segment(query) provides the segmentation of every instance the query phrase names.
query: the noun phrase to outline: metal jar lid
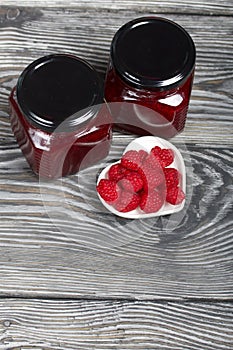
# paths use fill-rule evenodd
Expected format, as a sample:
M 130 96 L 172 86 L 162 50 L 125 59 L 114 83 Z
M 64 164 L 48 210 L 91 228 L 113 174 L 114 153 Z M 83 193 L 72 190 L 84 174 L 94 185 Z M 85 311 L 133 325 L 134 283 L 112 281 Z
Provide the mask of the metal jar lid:
M 116 33 L 113 39 L 111 47 L 111 58 L 113 66 L 126 83 L 140 89 L 153 89 L 166 90 L 181 84 L 190 74 L 193 70 L 195 63 L 195 57 L 196 55 L 194 42 L 188 33 L 179 25 L 167 19 L 156 17 L 143 17 L 131 21 L 122 26 Z
M 93 116 L 96 112 L 96 106 L 103 102 L 102 84 L 98 75 L 94 68 L 84 60 L 72 55 L 64 54 L 55 54 L 40 58 L 33 62 L 23 71 L 18 80 L 16 91 L 18 103 L 21 110 L 29 122 L 36 127 L 47 132 L 53 132 L 63 121 L 65 130 L 74 130 L 74 128 L 81 125 Z

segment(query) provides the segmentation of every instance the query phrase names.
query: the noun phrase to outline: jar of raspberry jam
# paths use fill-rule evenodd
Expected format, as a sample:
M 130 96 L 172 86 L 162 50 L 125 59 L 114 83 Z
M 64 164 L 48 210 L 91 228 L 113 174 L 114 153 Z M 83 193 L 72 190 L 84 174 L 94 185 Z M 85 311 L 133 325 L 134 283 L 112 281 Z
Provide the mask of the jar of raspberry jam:
M 49 178 L 55 178 L 76 173 L 80 169 L 81 163 L 85 167 L 93 164 L 107 155 L 109 150 L 111 137 L 111 120 L 107 109 L 103 103 L 103 94 L 102 83 L 95 69 L 87 62 L 73 55 L 61 54 L 55 54 L 40 58 L 30 64 L 22 73 L 19 78 L 16 86 L 12 91 L 9 99 L 11 110 L 10 116 L 12 129 L 19 145 L 33 171 L 42 177 Z
M 179 25 L 167 19 L 156 17 L 143 17 L 131 21 L 122 26 L 116 33 L 112 41 L 109 64 L 105 82 L 105 97 L 111 110 L 114 120 L 115 127 L 141 135 L 150 134 L 169 138 L 182 131 L 185 125 L 194 75 L 195 59 L 195 45 L 189 34 Z

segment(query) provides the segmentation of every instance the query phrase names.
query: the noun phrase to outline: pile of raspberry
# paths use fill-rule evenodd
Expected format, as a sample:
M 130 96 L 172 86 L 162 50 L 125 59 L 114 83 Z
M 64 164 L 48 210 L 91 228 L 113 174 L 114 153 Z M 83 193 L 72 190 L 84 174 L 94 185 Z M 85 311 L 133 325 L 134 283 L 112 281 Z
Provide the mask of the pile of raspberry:
M 174 153 L 172 149 L 161 148 L 158 146 L 154 146 L 149 153 L 143 150 L 138 151 L 134 150 L 127 151 L 122 157 L 118 163 L 114 164 L 110 167 L 106 178 L 100 180 L 97 186 L 97 191 L 103 200 L 114 207 L 118 212 L 129 212 L 138 208 L 145 213 L 154 213 L 160 210 L 165 203 L 169 203 L 173 205 L 179 204 L 184 200 L 185 195 L 180 186 L 181 180 L 181 175 L 177 169 L 171 166 L 174 160 Z

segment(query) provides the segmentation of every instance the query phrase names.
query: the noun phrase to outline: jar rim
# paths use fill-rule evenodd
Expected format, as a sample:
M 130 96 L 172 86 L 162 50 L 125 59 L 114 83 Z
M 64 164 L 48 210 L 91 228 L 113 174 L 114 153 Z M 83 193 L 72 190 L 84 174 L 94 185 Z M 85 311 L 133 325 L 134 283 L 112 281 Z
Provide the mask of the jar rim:
M 112 40 L 110 56 L 113 67 L 124 81 L 130 85 L 140 89 L 150 88 L 153 89 L 165 90 L 176 87 L 186 80 L 193 70 L 195 65 L 196 53 L 195 45 L 192 38 L 186 30 L 178 24 L 168 19 L 155 16 L 146 16 L 131 20 L 118 29 Z
M 103 88 L 101 80 L 95 68 L 82 58 L 69 54 L 51 54 L 39 58 L 28 65 L 23 71 L 19 77 L 16 86 L 16 96 L 19 107 L 26 118 L 33 126 L 50 133 L 54 131 L 61 124 L 65 131 L 72 131 L 77 127 L 81 127 L 97 113 L 99 104 L 103 103 Z M 62 94 L 68 95 L 60 101 Z M 73 85 L 69 87 L 69 78 Z M 53 101 L 58 104 L 58 106 L 53 106 Z M 87 90 L 82 93 L 81 89 Z M 80 90 L 81 94 L 79 99 Z

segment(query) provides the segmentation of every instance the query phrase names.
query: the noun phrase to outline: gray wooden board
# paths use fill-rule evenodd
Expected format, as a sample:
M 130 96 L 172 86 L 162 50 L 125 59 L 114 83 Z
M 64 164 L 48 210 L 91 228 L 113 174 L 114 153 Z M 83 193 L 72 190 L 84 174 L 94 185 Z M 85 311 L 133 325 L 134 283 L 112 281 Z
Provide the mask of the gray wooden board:
M 98 199 L 95 189 L 95 181 L 100 168 L 119 158 L 125 145 L 129 141 L 128 136 L 123 143 L 121 135 L 114 137 L 111 152 L 106 160 L 76 175 L 50 182 L 39 181 L 32 175 L 19 151 L 13 150 L 10 154 L 3 156 L 3 165 L 0 177 L 1 189 L 1 220 L 0 225 L 2 253 L 0 257 L 0 291 L 2 295 L 39 295 L 50 294 L 66 296 L 120 297 L 153 299 L 164 298 L 231 298 L 233 289 L 232 252 L 233 243 L 232 226 L 232 149 L 221 147 L 209 148 L 192 145 L 176 144 L 182 151 L 186 163 L 187 181 L 187 204 L 182 212 L 165 217 L 139 220 L 130 220 L 119 218 L 107 212 Z
M 71 350 L 77 349 L 81 350 L 88 349 L 121 349 L 188 350 L 228 350 L 233 349 L 233 306 L 229 303 L 171 303 L 136 302 L 120 301 L 82 301 L 69 300 L 65 301 L 45 300 L 8 299 L 0 301 L 0 350 L 27 350 L 31 349 L 42 350 L 62 349 Z
M 229 16 L 233 14 L 233 5 L 231 0 L 214 0 L 202 1 L 192 0 L 188 1 L 182 0 L 176 0 L 164 1 L 154 0 L 150 1 L 146 0 L 97 0 L 93 1 L 85 0 L 48 0 L 44 1 L 40 0 L 20 0 L 20 6 L 39 7 L 49 7 L 54 8 L 58 7 L 67 8 L 93 9 L 96 11 L 103 9 L 113 12 L 117 10 L 120 11 L 126 9 L 143 13 L 147 12 L 154 13 L 158 12 L 167 13 L 193 13 L 215 15 L 219 15 L 223 14 Z M 1 0 L 1 5 L 9 6 L 9 5 L 16 9 L 19 7 L 14 0 Z M 95 17 L 99 15 L 95 12 Z
M 233 140 L 232 136 L 233 42 L 232 1 L 109 1 L 35 1 L 21 0 L 19 7 L 11 0 L 1 0 L 0 13 L 0 269 L 0 350 L 101 349 L 206 349 L 210 350 L 233 349 L 232 305 L 233 287 L 232 178 Z M 9 122 L 8 96 L 20 73 L 26 65 L 36 58 L 49 53 L 60 52 L 73 53 L 89 60 L 103 75 L 107 65 L 110 43 L 113 35 L 120 25 L 132 18 L 151 13 L 161 15 L 176 21 L 185 27 L 193 37 L 197 48 L 197 63 L 193 91 L 185 131 L 172 141 L 181 149 L 186 163 L 188 179 L 187 205 L 180 214 L 157 219 L 130 221 L 112 216 L 105 212 L 96 195 L 94 185 L 99 169 L 105 164 L 119 157 L 125 146 L 135 137 L 115 133 L 110 154 L 106 160 L 86 172 L 50 183 L 40 181 L 32 174 L 13 137 Z

